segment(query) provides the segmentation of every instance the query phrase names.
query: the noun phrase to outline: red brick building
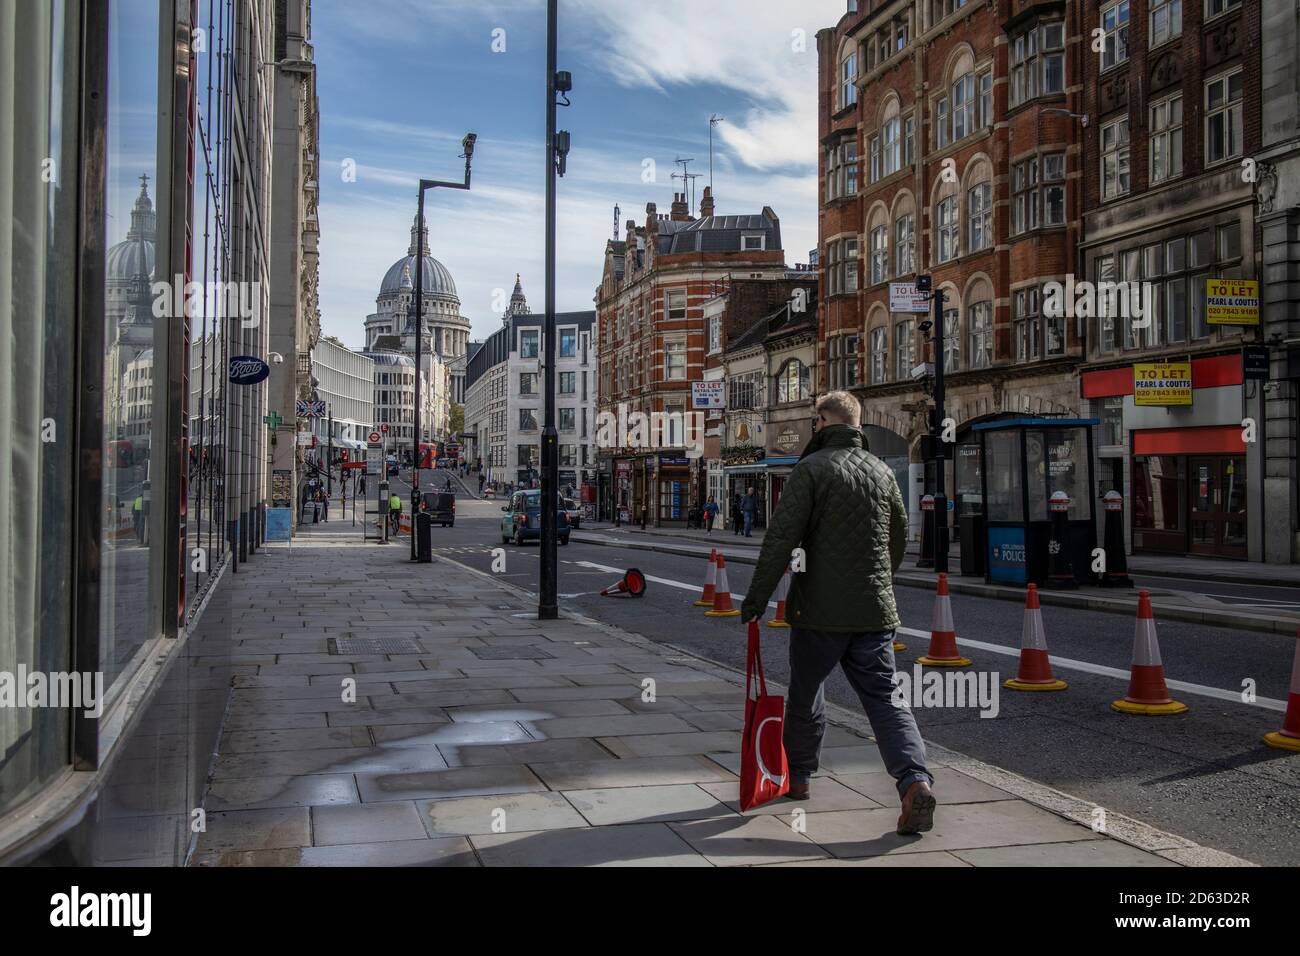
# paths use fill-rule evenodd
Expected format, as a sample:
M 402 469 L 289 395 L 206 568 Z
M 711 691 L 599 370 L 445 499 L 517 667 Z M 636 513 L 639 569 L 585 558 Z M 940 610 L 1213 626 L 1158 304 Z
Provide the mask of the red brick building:
M 1091 280 L 1150 283 L 1155 313 L 1147 320 L 1112 313 L 1090 320 L 1087 360 L 1080 379 L 1086 412 L 1101 419 L 1100 477 L 1128 499 L 1132 549 L 1263 560 L 1264 393 L 1259 385 L 1243 381 L 1243 346 L 1262 341 L 1258 325 L 1221 325 L 1207 309 L 1207 282 L 1221 279 L 1258 280 L 1260 249 L 1255 230 L 1256 190 L 1252 166 L 1261 149 L 1261 42 L 1259 0 L 1087 0 L 1083 5 L 1086 28 L 1101 30 L 1101 50 L 1085 58 L 1082 108 L 1091 118 L 1085 133 L 1084 222 L 1080 272 Z M 1191 402 L 1152 404 L 1135 398 L 1135 374 L 1181 377 L 1190 371 Z M 1278 558 L 1289 559 L 1291 533 L 1285 518 L 1278 530 Z M 1245 441 L 1241 421 L 1250 416 L 1261 426 L 1258 441 Z
M 702 434 L 686 434 L 692 408 L 692 383 L 702 381 L 709 347 L 703 305 L 734 277 L 783 276 L 786 270 L 778 217 L 769 206 L 756 215 L 716 215 L 710 189 L 705 189 L 698 218 L 692 217 L 684 194 L 675 194 L 670 214 L 659 214 L 654 203 L 647 204 L 644 225 L 627 220 L 624 239 L 607 241 L 602 282 L 596 293 L 600 369 L 597 416 L 598 440 L 601 422 L 619 421 L 612 440 L 598 447 L 599 514 L 606 519 L 639 520 L 644 507 L 652 524 L 685 523 L 689 509 L 703 499 Z M 630 416 L 637 414 L 658 416 L 648 433 L 636 434 Z
M 836 26 L 818 32 L 821 201 L 819 209 L 821 389 L 848 387 L 862 399 L 871 447 L 894 467 L 916 521 L 925 476 L 919 439 L 928 432 L 929 384 L 922 362 L 944 361 L 948 416 L 956 421 L 958 446 L 972 442 L 971 425 L 1002 415 L 1074 413 L 1079 402 L 1074 370 L 1083 355 L 1082 330 L 1042 310 L 1043 286 L 1073 273 L 1081 222 L 1080 77 L 1086 53 L 1078 3 L 956 0 L 853 0 Z M 944 296 L 945 355 L 936 357 L 922 324 L 934 315 L 891 311 L 890 282 L 912 282 L 927 273 Z M 979 491 L 960 467 L 947 476 L 947 492 L 960 500 Z

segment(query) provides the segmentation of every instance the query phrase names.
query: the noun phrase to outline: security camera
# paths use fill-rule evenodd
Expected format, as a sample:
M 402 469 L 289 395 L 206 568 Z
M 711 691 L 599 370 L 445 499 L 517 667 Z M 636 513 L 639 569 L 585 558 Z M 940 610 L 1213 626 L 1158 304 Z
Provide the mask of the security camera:
M 268 354 L 272 364 L 279 365 L 283 364 L 284 360 L 284 356 L 280 353 L 276 352 L 272 352 Z

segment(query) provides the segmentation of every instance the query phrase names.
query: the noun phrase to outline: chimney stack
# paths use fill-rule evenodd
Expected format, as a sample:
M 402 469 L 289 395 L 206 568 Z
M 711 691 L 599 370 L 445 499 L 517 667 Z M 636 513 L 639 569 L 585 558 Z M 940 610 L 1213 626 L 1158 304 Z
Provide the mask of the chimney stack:
M 690 221 L 689 209 L 686 199 L 686 194 L 684 193 L 674 193 L 674 197 L 671 209 L 670 219 L 674 221 Z
M 711 191 L 711 187 L 707 186 L 703 188 L 703 197 L 700 204 L 699 214 L 701 218 L 707 218 L 714 215 L 714 203 Z

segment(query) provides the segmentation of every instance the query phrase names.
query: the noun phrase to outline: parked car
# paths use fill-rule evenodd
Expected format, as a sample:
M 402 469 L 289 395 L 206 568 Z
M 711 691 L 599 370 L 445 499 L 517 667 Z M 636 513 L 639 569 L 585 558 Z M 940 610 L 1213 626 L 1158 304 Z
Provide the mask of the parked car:
M 440 524 L 444 527 L 454 527 L 455 513 L 455 495 L 449 492 L 427 491 L 423 493 L 422 510 L 430 515 L 432 522 Z
M 563 498 L 562 503 L 563 509 L 568 516 L 569 524 L 572 529 L 579 529 L 582 513 L 581 505 L 575 500 L 571 498 Z
M 534 489 L 514 492 L 507 504 L 502 506 L 503 516 L 501 527 L 502 542 L 521 545 L 527 540 L 541 537 L 541 490 Z M 561 506 L 557 511 L 557 530 L 559 543 L 566 546 L 569 542 L 570 530 L 568 514 Z

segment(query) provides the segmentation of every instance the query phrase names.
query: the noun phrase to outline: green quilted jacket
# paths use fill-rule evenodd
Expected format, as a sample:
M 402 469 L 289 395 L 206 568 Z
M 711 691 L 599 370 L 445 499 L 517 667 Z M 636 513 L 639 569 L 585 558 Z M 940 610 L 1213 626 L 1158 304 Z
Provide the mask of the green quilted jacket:
M 818 431 L 787 480 L 764 540 L 759 559 L 742 607 L 742 621 L 761 616 L 797 546 L 803 548 L 805 571 L 792 573 L 785 617 L 792 626 L 827 631 L 887 631 L 900 626 L 891 578 L 903 560 L 907 534 L 907 513 L 897 482 L 890 468 L 866 449 L 861 431 L 847 425 L 830 425 Z

